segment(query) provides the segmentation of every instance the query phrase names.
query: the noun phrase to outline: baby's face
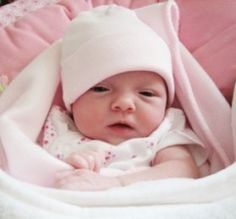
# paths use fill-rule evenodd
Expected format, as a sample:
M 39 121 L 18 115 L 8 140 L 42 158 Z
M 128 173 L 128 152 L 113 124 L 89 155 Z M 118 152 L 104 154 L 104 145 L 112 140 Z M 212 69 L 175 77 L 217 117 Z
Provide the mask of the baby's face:
M 105 141 L 115 145 L 132 138 L 148 136 L 150 134 L 158 127 L 164 118 L 167 100 L 167 93 L 164 80 L 155 73 L 149 72 L 139 71 L 137 72 L 126 72 L 111 77 L 99 83 L 90 89 L 77 99 L 72 106 L 72 111 L 76 126 L 82 134 L 90 138 Z

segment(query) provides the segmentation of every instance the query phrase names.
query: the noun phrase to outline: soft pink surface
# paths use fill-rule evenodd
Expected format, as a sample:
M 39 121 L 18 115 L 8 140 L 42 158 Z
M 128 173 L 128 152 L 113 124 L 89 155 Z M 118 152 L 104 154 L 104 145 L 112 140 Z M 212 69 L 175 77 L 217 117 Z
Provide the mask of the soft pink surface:
M 0 52 L 1 50 L 0 57 L 1 74 L 5 74 L 9 76 L 10 80 L 17 74 L 36 56 L 44 49 L 50 44 L 57 39 L 62 35 L 65 28 L 71 19 L 82 10 L 88 9 L 88 5 L 85 1 L 79 0 L 67 1 L 69 0 L 64 0 L 57 4 L 50 5 L 31 13 L 29 13 L 10 25 L 0 30 Z
M 235 63 L 236 57 L 236 16 L 235 12 L 236 8 L 236 2 L 233 0 L 214 0 L 216 1 L 208 0 L 176 0 L 180 8 L 180 37 L 186 47 L 190 50 L 214 81 L 229 101 L 231 101 L 233 89 L 233 85 L 236 79 L 236 67 Z M 137 8 L 149 4 L 159 2 L 159 0 L 129 0 L 124 1 L 108 0 L 95 0 L 91 1 L 79 0 L 64 0 L 57 4 L 49 5 L 43 8 L 30 13 L 26 13 L 22 18 L 18 18 L 17 21 L 0 30 L 0 65 L 1 67 L 0 74 L 6 74 L 12 79 L 19 71 L 52 42 L 59 38 L 62 34 L 69 21 L 81 11 L 89 7 L 104 4 L 116 3 L 131 8 Z
M 17 1 L 12 1 L 12 3 L 11 4 L 7 4 L 1 7 L 0 8 L 0 28 L 3 27 L 4 27 L 14 22 L 21 17 L 29 13 L 45 6 L 59 1 L 60 0 L 15 0 Z
M 132 8 L 132 9 L 142 7 L 147 5 L 152 4 L 159 2 L 161 2 L 161 0 L 91 0 L 92 3 L 94 7 L 101 5 L 115 3 L 113 4 L 117 4 L 125 7 Z
M 236 57 L 236 1 L 234 0 L 196 0 L 176 0 L 180 8 L 180 37 L 183 42 L 215 82 L 229 101 L 232 99 L 233 87 L 236 80 L 236 67 L 235 63 Z

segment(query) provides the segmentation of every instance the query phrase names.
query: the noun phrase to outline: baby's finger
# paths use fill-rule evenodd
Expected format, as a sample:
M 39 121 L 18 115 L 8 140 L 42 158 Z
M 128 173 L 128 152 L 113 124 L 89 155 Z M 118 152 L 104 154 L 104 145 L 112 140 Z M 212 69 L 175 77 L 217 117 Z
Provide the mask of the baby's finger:
M 87 155 L 90 163 L 90 170 L 92 170 L 96 172 L 99 172 L 101 167 L 102 167 L 105 160 L 105 157 L 103 152 L 101 155 L 101 152 L 93 151 L 87 151 Z
M 87 162 L 88 168 L 86 169 L 94 170 L 95 166 L 95 158 L 93 152 L 89 151 L 85 151 L 87 152 L 83 152 L 81 155 L 81 157 L 83 157 Z
M 102 155 L 98 152 L 94 152 L 94 156 L 93 154 L 95 161 L 94 170 L 95 172 L 99 172 L 102 166 L 103 166 L 104 160 L 104 156 L 100 156 Z
M 73 154 L 71 154 L 68 158 L 67 157 L 65 161 L 69 164 L 76 168 L 83 169 L 89 169 L 89 164 L 85 156 L 75 153 Z

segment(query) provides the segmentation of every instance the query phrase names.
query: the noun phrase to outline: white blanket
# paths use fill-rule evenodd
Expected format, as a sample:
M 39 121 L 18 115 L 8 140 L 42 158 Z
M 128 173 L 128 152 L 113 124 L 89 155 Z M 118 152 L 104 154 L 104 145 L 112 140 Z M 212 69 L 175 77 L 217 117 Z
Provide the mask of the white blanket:
M 208 177 L 196 180 L 186 179 L 173 179 L 162 180 L 154 182 L 144 182 L 121 188 L 98 192 L 84 192 L 62 191 L 35 186 L 18 181 L 3 172 L 0 172 L 0 219 L 62 219 L 87 218 L 128 218 L 140 218 L 181 219 L 207 219 L 211 218 L 218 219 L 236 219 L 236 163 L 226 169 Z

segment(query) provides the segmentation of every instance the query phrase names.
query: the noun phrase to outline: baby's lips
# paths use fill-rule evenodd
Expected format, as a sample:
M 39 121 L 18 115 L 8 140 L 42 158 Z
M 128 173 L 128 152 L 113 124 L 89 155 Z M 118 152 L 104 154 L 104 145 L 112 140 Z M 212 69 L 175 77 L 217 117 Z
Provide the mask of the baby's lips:
M 129 129 L 133 129 L 133 126 L 127 122 L 118 122 L 114 123 L 108 126 L 110 127 L 125 128 Z

